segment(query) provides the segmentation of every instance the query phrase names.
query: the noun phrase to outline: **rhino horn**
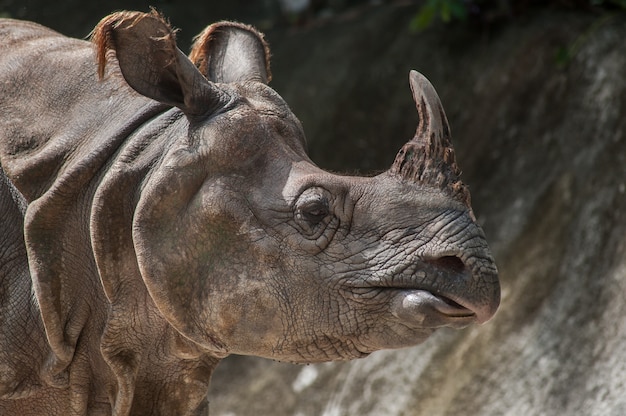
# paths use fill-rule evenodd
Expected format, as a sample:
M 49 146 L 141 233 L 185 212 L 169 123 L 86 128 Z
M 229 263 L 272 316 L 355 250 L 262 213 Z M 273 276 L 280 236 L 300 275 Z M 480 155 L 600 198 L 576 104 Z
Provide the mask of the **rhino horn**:
M 457 164 L 451 141 L 450 128 L 440 100 L 432 84 L 421 74 L 416 71 L 411 71 L 409 75 L 410 85 L 419 116 L 419 123 L 414 137 L 401 148 L 396 157 L 390 170 L 391 173 L 399 176 L 405 180 L 439 188 L 450 193 L 461 201 L 469 206 L 469 193 L 467 188 L 460 180 L 460 170 Z
M 253 80 L 267 84 L 271 79 L 269 47 L 261 33 L 251 26 L 235 22 L 223 21 L 210 25 L 194 39 L 194 43 L 190 55 L 191 60 L 210 81 L 223 83 L 248 81 Z

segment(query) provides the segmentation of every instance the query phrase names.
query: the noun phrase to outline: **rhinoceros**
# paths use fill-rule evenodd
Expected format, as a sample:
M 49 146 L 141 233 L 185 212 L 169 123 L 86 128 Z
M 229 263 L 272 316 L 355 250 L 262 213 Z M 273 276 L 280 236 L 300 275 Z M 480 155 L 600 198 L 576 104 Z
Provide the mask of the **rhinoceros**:
M 104 18 L 92 32 L 92 42 L 68 38 L 34 23 L 2 19 L 0 25 L 0 413 L 4 415 L 187 415 L 208 413 L 207 390 L 212 371 L 221 359 L 235 353 L 297 363 L 358 359 L 376 350 L 414 346 L 441 327 L 460 328 L 490 320 L 499 305 L 500 293 L 496 265 L 470 206 L 468 188 L 461 182 L 444 110 L 431 83 L 413 70 L 408 77 L 420 119 L 416 135 L 403 146 L 389 170 L 370 177 L 343 176 L 321 170 L 308 158 L 302 126 L 281 97 L 267 85 L 271 78 L 268 47 L 261 33 L 241 23 L 222 22 L 211 25 L 197 37 L 189 57 L 177 48 L 174 30 L 159 13 L 119 12 Z

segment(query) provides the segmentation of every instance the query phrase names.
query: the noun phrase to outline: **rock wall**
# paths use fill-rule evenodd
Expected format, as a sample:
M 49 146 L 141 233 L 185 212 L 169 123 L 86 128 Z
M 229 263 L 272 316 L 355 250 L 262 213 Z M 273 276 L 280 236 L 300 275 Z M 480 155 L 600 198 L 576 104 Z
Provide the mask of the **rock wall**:
M 304 123 L 313 160 L 329 169 L 368 172 L 388 167 L 401 144 L 413 134 L 417 121 L 407 82 L 408 69 L 418 69 L 434 83 L 446 108 L 465 181 L 470 185 L 475 210 L 491 244 L 500 270 L 503 290 L 502 305 L 496 317 L 485 325 L 458 332 L 444 330 L 420 346 L 404 350 L 379 352 L 357 362 L 296 366 L 247 357 L 229 357 L 216 371 L 210 394 L 212 416 L 277 415 L 483 415 L 626 415 L 626 100 L 626 16 L 536 11 L 487 33 L 459 25 L 434 27 L 418 35 L 407 32 L 413 6 L 367 7 L 302 29 L 268 33 L 274 54 L 274 85 Z

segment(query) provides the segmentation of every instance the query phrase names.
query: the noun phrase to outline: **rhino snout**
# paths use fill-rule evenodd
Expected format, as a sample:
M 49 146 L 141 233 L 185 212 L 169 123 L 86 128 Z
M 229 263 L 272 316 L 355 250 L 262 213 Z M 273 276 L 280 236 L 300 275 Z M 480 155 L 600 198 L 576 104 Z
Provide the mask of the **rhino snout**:
M 476 261 L 464 261 L 458 256 L 445 255 L 438 258 L 418 260 L 403 272 L 396 275 L 383 285 L 385 289 L 393 291 L 391 306 L 392 315 L 407 325 L 431 328 L 446 326 L 456 328 L 461 328 L 473 323 L 485 324 L 495 313 L 500 303 L 500 289 L 494 263 L 478 265 Z
M 479 259 L 473 256 L 466 261 L 462 260 L 460 256 L 446 255 L 425 261 L 429 268 L 436 270 L 436 274 L 443 283 L 441 288 L 436 287 L 432 289 L 435 295 L 443 301 L 445 306 L 440 309 L 442 313 L 459 313 L 455 309 L 461 310 L 463 309 L 471 311 L 474 315 L 477 323 L 483 324 L 493 317 L 500 303 L 500 287 L 495 264 L 491 258 Z

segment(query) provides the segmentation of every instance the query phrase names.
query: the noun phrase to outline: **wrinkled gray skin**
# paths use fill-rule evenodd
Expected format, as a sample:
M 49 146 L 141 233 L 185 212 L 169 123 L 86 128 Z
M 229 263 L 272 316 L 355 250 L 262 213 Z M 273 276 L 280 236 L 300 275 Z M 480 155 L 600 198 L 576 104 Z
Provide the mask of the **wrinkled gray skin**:
M 483 323 L 495 313 L 500 297 L 496 268 L 483 235 L 452 172 L 451 150 L 429 154 L 447 144 L 428 142 L 424 151 L 408 151 L 395 168 L 374 177 L 342 177 L 319 170 L 307 157 L 302 127 L 281 98 L 265 84 L 270 77 L 265 44 L 254 29 L 225 23 L 210 28 L 192 53 L 193 62 L 177 50 L 170 28 L 156 14 L 118 13 L 103 20 L 94 33 L 97 52 L 88 42 L 70 39 L 32 23 L 0 20 L 0 379 L 0 414 L 41 415 L 168 415 L 207 414 L 207 388 L 212 370 L 228 353 L 247 354 L 300 363 L 359 358 L 379 349 L 411 346 L 422 342 L 438 327 L 462 328 L 474 322 Z M 421 118 L 416 139 L 438 140 L 450 131 L 431 84 L 413 71 L 410 82 Z M 428 156 L 429 168 L 407 165 L 413 153 Z M 402 174 L 407 169 L 421 177 Z

